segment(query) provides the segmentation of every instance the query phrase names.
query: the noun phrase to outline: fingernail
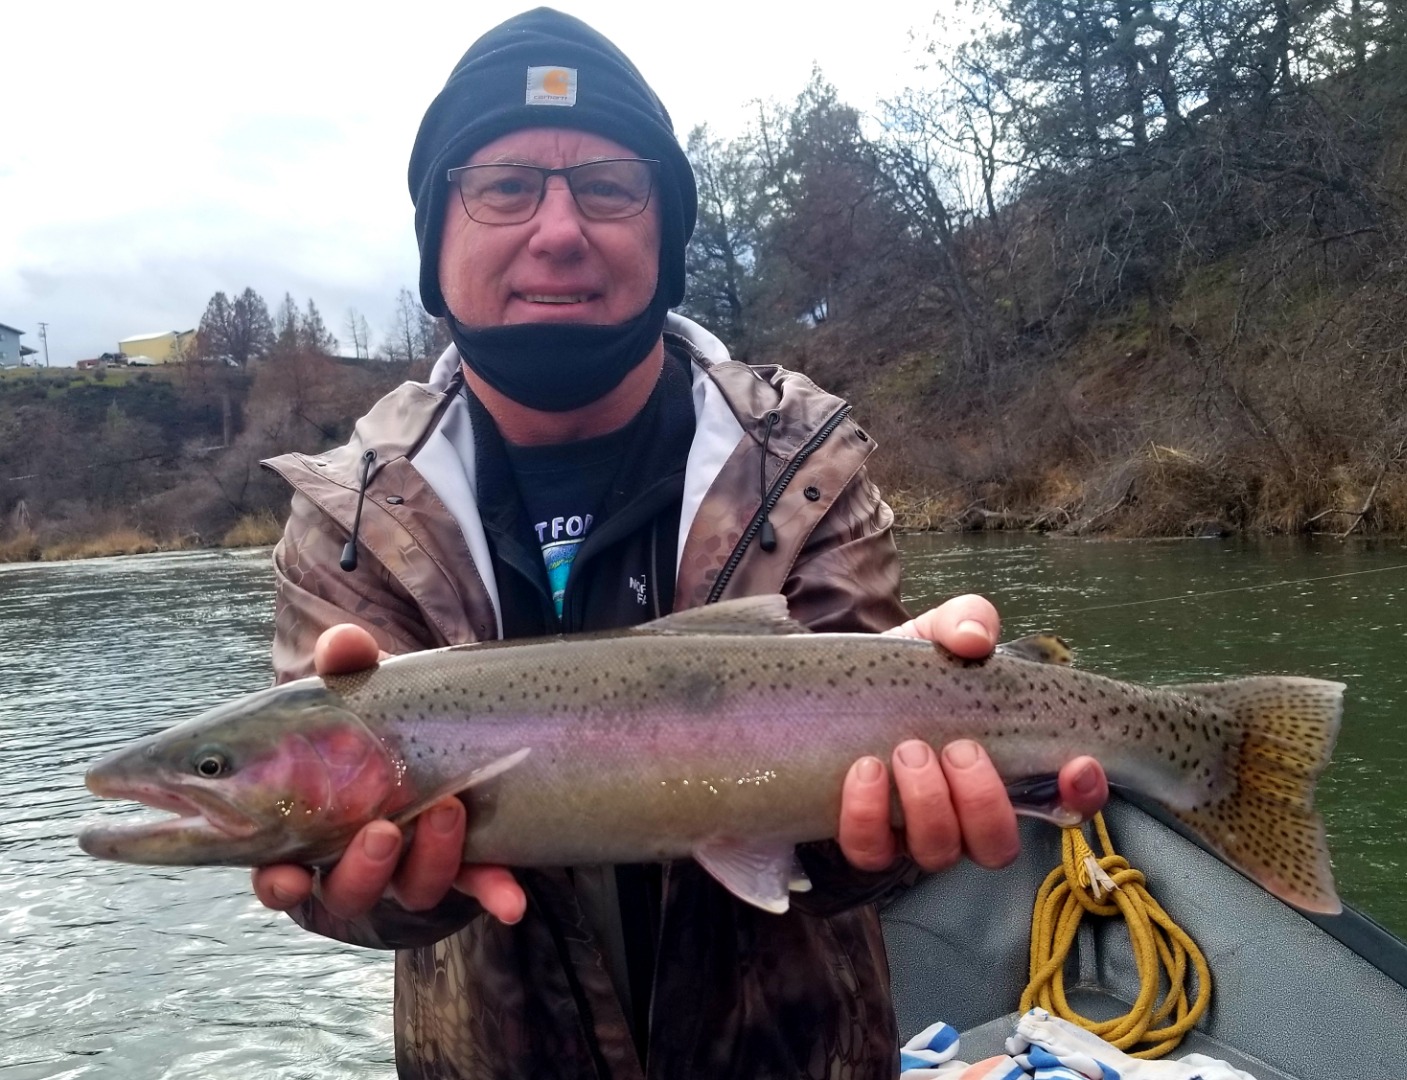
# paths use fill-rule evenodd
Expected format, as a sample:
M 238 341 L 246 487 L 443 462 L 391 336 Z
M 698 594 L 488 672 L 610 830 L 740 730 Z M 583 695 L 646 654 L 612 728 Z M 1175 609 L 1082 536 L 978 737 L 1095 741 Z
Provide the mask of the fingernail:
M 298 902 L 298 897 L 294 894 L 279 886 L 275 885 L 271 887 L 271 893 L 274 899 L 280 904 L 287 906 L 292 906 Z
M 506 912 L 499 920 L 506 925 L 514 925 L 521 921 L 526 913 L 526 898 L 521 906 L 516 906 L 513 910 Z
M 883 773 L 883 764 L 875 757 L 866 757 L 859 760 L 855 767 L 855 774 L 858 780 L 864 783 L 873 783 L 879 780 Z
M 918 768 L 928 764 L 931 759 L 932 750 L 928 744 L 918 740 L 912 740 L 899 745 L 897 753 L 900 763 L 910 768 Z
M 429 816 L 429 824 L 434 831 L 443 834 L 449 834 L 457 827 L 459 814 L 455 807 L 447 805 L 435 809 Z
M 979 760 L 979 749 L 977 744 L 971 740 L 960 740 L 949 744 L 943 750 L 944 757 L 948 764 L 956 768 L 963 769 L 971 767 Z
M 1086 763 L 1076 774 L 1073 779 L 1073 786 L 1076 791 L 1082 794 L 1088 794 L 1093 792 L 1097 786 L 1098 778 L 1097 769 L 1090 763 Z
M 956 629 L 959 633 L 966 634 L 974 634 L 981 637 L 984 641 L 991 642 L 991 635 L 987 627 L 982 623 L 976 620 L 969 620 L 958 622 Z
M 382 861 L 389 858 L 398 850 L 400 845 L 398 836 L 383 829 L 373 829 L 364 836 L 363 843 L 363 850 L 366 855 L 376 861 Z

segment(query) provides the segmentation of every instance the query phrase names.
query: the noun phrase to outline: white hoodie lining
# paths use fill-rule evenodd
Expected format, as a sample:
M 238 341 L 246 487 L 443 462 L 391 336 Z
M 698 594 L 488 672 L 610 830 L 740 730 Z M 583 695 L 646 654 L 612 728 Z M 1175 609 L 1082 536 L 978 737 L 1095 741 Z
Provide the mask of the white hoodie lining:
M 498 635 L 502 637 L 500 602 L 486 538 L 478 508 L 475 481 L 475 455 L 471 415 L 466 399 L 458 394 L 445 410 L 435 434 L 424 443 L 413 459 L 416 468 L 455 518 L 490 597 L 498 624 Z M 692 393 L 697 427 L 687 459 L 676 554 L 676 584 L 688 536 L 703 500 L 723 466 L 746 434 L 717 386 L 703 368 L 693 366 Z M 722 342 L 698 324 L 671 312 L 667 317 L 665 330 L 683 337 L 711 363 L 727 362 L 730 358 Z M 460 361 L 453 345 L 438 358 L 429 383 L 438 390 L 447 386 Z

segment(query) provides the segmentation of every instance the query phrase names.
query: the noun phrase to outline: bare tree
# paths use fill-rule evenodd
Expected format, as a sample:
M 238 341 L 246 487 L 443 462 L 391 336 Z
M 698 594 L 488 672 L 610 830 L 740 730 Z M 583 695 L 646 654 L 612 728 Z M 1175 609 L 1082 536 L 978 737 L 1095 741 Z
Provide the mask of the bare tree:
M 383 355 L 388 360 L 408 363 L 431 356 L 436 340 L 435 323 L 408 288 L 402 287 L 398 293 L 392 326 L 383 345 Z
M 344 326 L 353 347 L 354 355 L 361 359 L 369 359 L 371 354 L 370 349 L 370 330 L 365 317 L 354 308 L 348 308 Z
M 765 223 L 760 162 L 747 135 L 728 142 L 715 138 L 704 125 L 689 133 L 688 152 L 698 183 L 699 198 L 698 221 L 685 257 L 689 283 L 683 310 L 718 333 L 738 358 L 745 359 L 760 334 L 763 312 L 758 308 L 763 304 L 758 273 L 759 239 Z

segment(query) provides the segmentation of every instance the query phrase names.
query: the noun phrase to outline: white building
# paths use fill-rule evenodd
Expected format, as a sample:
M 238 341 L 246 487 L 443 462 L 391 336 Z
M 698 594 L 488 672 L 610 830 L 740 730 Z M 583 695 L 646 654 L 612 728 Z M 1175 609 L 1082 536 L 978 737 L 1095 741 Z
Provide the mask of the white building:
M 20 366 L 22 356 L 29 354 L 30 350 L 22 350 L 20 339 L 24 332 L 4 324 L 0 324 L 0 369 Z

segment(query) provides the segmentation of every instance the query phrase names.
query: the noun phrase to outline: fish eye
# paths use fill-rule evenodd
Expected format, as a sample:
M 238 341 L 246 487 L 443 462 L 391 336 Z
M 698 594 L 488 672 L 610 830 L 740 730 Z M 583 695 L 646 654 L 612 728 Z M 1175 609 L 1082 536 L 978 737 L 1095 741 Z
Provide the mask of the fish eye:
M 203 778 L 212 779 L 217 778 L 224 774 L 228 768 L 227 758 L 217 750 L 207 749 L 198 753 L 193 760 L 194 769 L 197 774 Z

